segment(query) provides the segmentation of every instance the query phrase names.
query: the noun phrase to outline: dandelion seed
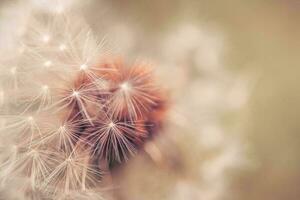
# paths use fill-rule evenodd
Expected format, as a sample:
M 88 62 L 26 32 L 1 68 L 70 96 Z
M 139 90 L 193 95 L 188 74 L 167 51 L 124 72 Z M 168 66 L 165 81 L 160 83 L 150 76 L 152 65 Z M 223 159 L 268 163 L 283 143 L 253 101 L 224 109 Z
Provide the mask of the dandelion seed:
M 70 194 L 74 191 L 84 190 L 90 186 L 94 185 L 98 182 L 97 178 L 101 177 L 101 173 L 93 168 L 92 166 L 89 166 L 89 158 L 87 155 L 88 151 L 81 150 L 77 151 L 74 148 L 74 151 L 68 154 L 68 153 L 61 152 L 57 155 L 56 164 L 57 162 L 55 169 L 49 174 L 45 180 L 43 187 L 51 192 L 55 194 L 63 194 L 61 193 Z
M 53 164 L 52 156 L 50 156 L 54 153 L 48 150 L 38 149 L 29 149 L 26 151 L 19 151 L 18 153 L 17 148 L 14 156 L 12 156 L 15 158 L 3 166 L 5 171 L 12 173 L 16 176 L 19 176 L 23 174 L 24 176 L 29 177 L 31 188 L 34 189 L 38 188 L 41 185 L 43 181 L 50 172 L 50 168 Z
M 85 70 L 89 67 L 85 64 L 81 64 L 83 65 L 80 65 L 80 70 Z
M 33 122 L 34 118 L 32 116 L 28 116 L 27 120 L 30 122 Z
M 60 150 L 64 150 L 66 152 L 71 152 L 74 150 L 76 142 L 77 142 L 81 141 L 80 134 L 80 130 L 82 126 L 85 126 L 84 121 L 80 120 L 69 119 L 68 121 L 64 122 L 58 127 L 54 126 L 55 127 L 49 127 L 49 128 L 43 135 L 43 136 L 39 142 L 48 143 L 52 144 L 51 143 L 55 142 L 56 144 L 54 145 L 56 149 Z
M 39 191 L 52 199 L 68 198 L 79 199 L 83 198 L 88 199 L 100 199 L 101 195 L 95 195 L 101 175 L 101 166 L 94 166 L 101 158 L 107 163 L 115 162 L 121 163 L 136 153 L 144 143 L 158 128 L 164 108 L 162 105 L 165 101 L 156 89 L 152 76 L 148 71 L 148 66 L 136 65 L 129 68 L 122 64 L 118 65 L 115 59 L 109 58 L 107 63 L 103 61 L 104 65 L 100 64 L 107 55 L 103 53 L 103 41 L 97 41 L 89 28 L 77 26 L 77 22 L 68 24 L 61 29 L 61 24 L 55 24 L 60 20 L 55 19 L 49 23 L 36 23 L 32 30 L 30 30 L 23 41 L 26 46 L 26 56 L 20 56 L 18 63 L 24 63 L 21 68 L 22 78 L 26 84 L 22 85 L 17 92 L 23 94 L 17 101 L 22 109 L 13 107 L 8 108 L 21 114 L 1 116 L 5 121 L 0 129 L 1 133 L 12 141 L 9 145 L 15 144 L 18 148 L 11 158 L 5 160 L 5 170 L 0 169 L 0 178 L 9 179 L 22 178 L 29 182 L 26 192 L 38 199 L 43 199 L 38 196 Z M 40 45 L 52 42 L 53 35 L 63 43 L 53 43 L 54 50 L 48 45 Z M 59 5 L 55 8 L 57 13 L 64 13 L 64 7 Z M 51 70 L 36 70 L 36 66 L 51 67 Z M 17 73 L 17 67 L 12 67 L 9 72 L 14 75 Z M 44 83 L 31 88 L 32 83 Z M 3 95 L 0 89 L 0 104 Z
M 109 110 L 112 114 L 120 117 L 126 115 L 128 119 L 134 120 L 146 115 L 150 112 L 152 108 L 157 106 L 161 100 L 160 93 L 154 83 L 153 75 L 149 69 L 149 65 L 137 64 L 131 67 L 124 66 L 124 63 L 114 63 L 110 64 L 116 69 L 104 73 L 104 77 L 107 77 L 112 80 L 111 85 L 112 88 L 116 88 L 112 94 L 109 100 Z
M 108 126 L 110 127 L 108 128 L 112 128 L 116 125 L 112 122 L 110 122 Z
M 144 122 L 127 122 L 120 120 L 112 119 L 108 117 L 103 118 L 105 119 L 99 119 L 95 120 L 94 125 L 86 130 L 84 134 L 86 139 L 93 145 L 94 150 L 94 154 L 98 154 L 103 157 L 110 161 L 115 162 L 113 161 L 121 162 L 128 159 L 130 155 L 134 155 L 136 153 L 140 140 L 141 142 L 145 136 L 146 138 L 146 133 L 144 129 L 139 128 Z
M 125 83 L 120 84 L 120 88 L 124 91 L 129 91 L 130 89 L 130 84 L 127 82 L 123 82 Z
M 46 67 L 50 67 L 52 65 L 52 61 L 48 60 L 49 61 L 44 62 L 44 66 Z
M 60 46 L 59 44 L 59 50 L 62 51 L 66 50 L 67 46 L 65 44 L 61 44 Z
M 79 92 L 74 90 L 72 94 L 72 96 L 77 97 L 79 97 Z
M 44 43 L 48 43 L 50 40 L 50 35 L 49 35 L 46 34 L 42 36 L 42 40 Z

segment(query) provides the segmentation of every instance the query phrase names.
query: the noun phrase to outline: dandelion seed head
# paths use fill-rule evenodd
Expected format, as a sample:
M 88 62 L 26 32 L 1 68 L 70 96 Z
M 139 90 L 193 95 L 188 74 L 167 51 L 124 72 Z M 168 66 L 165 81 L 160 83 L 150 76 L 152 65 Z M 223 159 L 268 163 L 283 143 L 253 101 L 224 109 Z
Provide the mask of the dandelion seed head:
M 47 24 L 43 29 L 37 30 L 40 26 L 34 27 L 33 36 L 28 36 L 29 42 L 25 41 L 27 51 L 25 60 L 20 59 L 20 63 L 24 62 L 30 65 L 20 67 L 24 79 L 30 79 L 24 90 L 20 86 L 20 93 L 25 93 L 25 98 L 20 98 L 20 104 L 26 108 L 20 108 L 20 116 L 15 117 L 3 126 L 17 136 L 15 143 L 20 147 L 11 161 L 17 163 L 7 171 L 7 176 L 12 175 L 15 166 L 21 168 L 19 177 L 23 176 L 30 179 L 30 186 L 51 195 L 69 194 L 73 191 L 85 191 L 101 178 L 101 166 L 96 161 L 103 159 L 108 163 L 113 162 L 121 164 L 137 153 L 142 146 L 160 127 L 162 115 L 164 109 L 162 105 L 165 101 L 153 87 L 152 74 L 148 73 L 147 66 L 140 65 L 129 67 L 122 63 L 116 67 L 116 59 L 108 58 L 109 62 L 102 66 L 102 60 L 107 58 L 102 54 L 102 43 L 96 40 L 89 29 L 81 29 L 74 32 L 60 33 L 63 29 L 47 30 L 56 27 L 56 22 Z M 43 83 L 38 86 L 38 91 L 31 90 L 31 83 Z M 35 66 L 47 68 L 51 66 L 51 70 L 36 70 Z M 56 13 L 64 12 L 64 7 L 57 6 Z M 18 68 L 10 68 L 11 74 L 16 74 Z M 61 43 L 57 43 L 53 40 L 54 35 Z M 156 127 L 148 128 L 148 123 Z M 0 89 L 0 105 L 2 94 Z M 67 48 L 68 52 L 63 53 Z M 20 151 L 22 155 L 17 155 Z M 43 118 L 44 114 L 48 116 Z

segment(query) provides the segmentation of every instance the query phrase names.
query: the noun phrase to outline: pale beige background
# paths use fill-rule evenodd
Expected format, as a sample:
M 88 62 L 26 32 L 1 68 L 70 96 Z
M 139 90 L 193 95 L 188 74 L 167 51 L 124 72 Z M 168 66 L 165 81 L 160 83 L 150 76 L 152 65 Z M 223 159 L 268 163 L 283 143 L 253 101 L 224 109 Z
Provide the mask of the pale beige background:
M 182 170 L 172 169 L 161 169 L 141 156 L 130 163 L 120 179 L 120 190 L 125 199 L 189 199 L 270 200 L 299 200 L 300 168 L 300 139 L 299 135 L 300 125 L 300 65 L 299 55 L 300 49 L 300 2 L 296 0 L 229 0 L 225 1 L 201 0 L 115 0 L 105 1 L 89 0 L 75 3 L 75 8 L 87 21 L 96 33 L 107 33 L 116 51 L 130 59 L 146 58 L 160 66 L 158 71 L 163 80 L 163 84 L 171 90 L 175 113 L 179 112 L 178 116 L 172 116 L 170 124 L 166 131 L 168 136 L 158 139 L 163 150 L 165 139 L 168 146 L 174 144 L 176 150 L 165 153 L 170 156 L 180 157 L 185 166 Z M 204 160 L 213 155 L 218 154 L 229 146 L 234 146 L 238 140 L 238 148 L 244 153 L 231 155 L 229 161 L 222 159 L 211 164 L 209 168 L 222 166 L 227 162 L 238 163 L 229 170 L 216 171 L 216 176 L 208 176 L 208 182 L 203 171 Z M 1 36 L 15 24 L 6 22 L 28 7 L 17 1 L 5 1 L 1 0 Z M 221 147 L 214 147 L 208 151 L 202 149 L 211 140 L 199 132 L 211 122 L 214 129 L 216 123 L 221 125 L 222 135 L 211 136 L 212 143 Z M 228 103 L 224 95 L 234 87 L 238 87 L 246 79 L 247 85 Z M 236 109 L 228 109 L 229 105 L 240 103 L 239 98 L 248 98 Z M 44 3 L 33 3 L 38 9 L 43 8 Z M 177 119 L 180 129 L 171 126 Z M 213 116 L 214 120 L 202 120 L 207 116 Z M 1 46 L 5 46 L 3 41 L 11 41 L 7 39 L 1 39 Z M 196 142 L 196 137 L 200 137 L 201 142 Z M 221 143 L 215 140 L 220 137 Z

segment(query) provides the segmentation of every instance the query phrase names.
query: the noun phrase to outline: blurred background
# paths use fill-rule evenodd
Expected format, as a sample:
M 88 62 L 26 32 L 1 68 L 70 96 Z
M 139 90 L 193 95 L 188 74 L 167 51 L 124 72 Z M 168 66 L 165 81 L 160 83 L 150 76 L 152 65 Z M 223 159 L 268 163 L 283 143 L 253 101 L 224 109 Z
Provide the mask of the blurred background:
M 296 0 L 254 0 L 250 1 L 236 0 L 219 1 L 207 0 L 88 0 L 84 1 L 68 0 L 63 1 L 37 0 L 28 1 L 0 0 L 0 51 L 2 56 L 13 57 L 15 46 L 14 38 L 23 31 L 22 23 L 33 10 L 49 12 L 66 9 L 83 17 L 96 34 L 104 35 L 114 51 L 131 61 L 142 59 L 153 63 L 162 87 L 167 88 L 171 103 L 167 122 L 159 137 L 145 146 L 145 151 L 137 156 L 114 175 L 115 188 L 112 193 L 116 198 L 132 200 L 172 200 L 254 200 L 280 200 L 285 199 L 294 200 L 299 199 L 300 170 L 300 139 L 298 131 L 300 130 L 300 87 L 299 62 L 300 42 L 300 2 Z

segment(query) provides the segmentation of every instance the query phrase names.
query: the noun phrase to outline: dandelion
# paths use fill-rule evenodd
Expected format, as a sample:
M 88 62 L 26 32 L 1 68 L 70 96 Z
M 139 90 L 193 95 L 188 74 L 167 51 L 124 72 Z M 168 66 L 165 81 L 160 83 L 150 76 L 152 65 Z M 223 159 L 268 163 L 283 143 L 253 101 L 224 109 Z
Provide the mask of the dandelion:
M 104 158 L 109 161 L 116 161 L 120 162 L 124 160 L 128 160 L 128 156 L 133 155 L 136 153 L 138 145 L 140 145 L 141 142 L 147 135 L 146 131 L 143 126 L 143 122 L 134 121 L 127 121 L 115 119 L 111 117 L 103 116 L 103 119 L 96 119 L 94 126 L 88 128 L 85 132 L 85 138 L 93 144 L 94 154 L 98 155 Z
M 87 187 L 95 185 L 97 181 L 101 176 L 101 172 L 89 165 L 89 152 L 85 150 L 79 152 L 76 147 L 71 153 L 57 152 L 60 154 L 54 158 L 56 165 L 50 174 L 45 178 L 43 186 L 48 192 L 55 194 L 59 194 L 63 193 L 68 195 L 74 191 L 86 191 Z
M 18 65 L 9 69 L 5 67 L 7 63 L 0 65 L 5 73 L 4 77 L 9 77 L 14 84 L 8 84 L 3 81 L 1 87 L 6 89 L 0 92 L 0 106 L 7 108 L 0 115 L 3 124 L 0 128 L 0 139 L 5 138 L 13 148 L 9 156 L 7 151 L 0 151 L 2 160 L 0 166 L 0 176 L 3 187 L 11 181 L 23 180 L 27 187 L 21 189 L 27 198 L 32 199 L 102 199 L 102 195 L 97 193 L 104 169 L 111 170 L 111 165 L 115 163 L 121 164 L 137 153 L 142 146 L 159 130 L 166 108 L 166 100 L 162 92 L 156 84 L 149 65 L 142 63 L 136 63 L 130 67 L 108 53 L 105 48 L 105 40 L 97 40 L 88 26 L 81 20 L 76 19 L 77 24 L 73 25 L 72 20 L 64 15 L 51 15 L 47 17 L 42 16 L 40 20 L 33 18 L 27 30 L 20 38 L 21 42 L 26 47 L 23 53 L 18 58 Z M 12 90 L 13 102 L 3 101 L 4 92 Z M 56 14 L 65 11 L 58 6 Z
M 109 106 L 110 112 L 117 116 L 125 116 L 130 119 L 136 119 L 142 117 L 146 115 L 157 105 L 160 98 L 159 96 L 160 92 L 154 83 L 153 77 L 150 66 L 142 63 L 141 64 L 137 63 L 131 67 L 127 67 L 124 63 L 120 62 L 116 62 L 112 64 L 116 70 L 112 71 L 108 71 L 105 75 L 111 80 L 111 85 L 112 95 L 109 101 Z

